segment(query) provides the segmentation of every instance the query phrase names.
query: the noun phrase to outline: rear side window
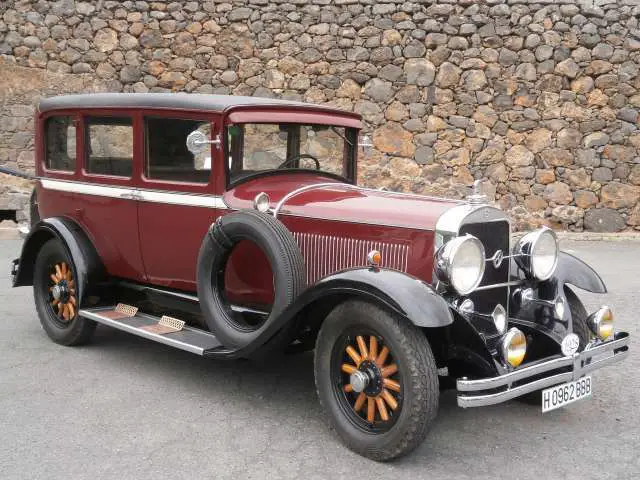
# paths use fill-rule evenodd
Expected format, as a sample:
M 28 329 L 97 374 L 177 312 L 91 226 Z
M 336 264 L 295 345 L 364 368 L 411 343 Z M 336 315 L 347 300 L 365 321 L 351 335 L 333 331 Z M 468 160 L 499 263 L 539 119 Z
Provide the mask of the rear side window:
M 211 149 L 208 145 L 197 153 L 191 153 L 187 147 L 186 142 L 188 135 L 195 131 L 200 131 L 207 139 L 211 139 L 211 125 L 209 121 L 178 119 L 156 118 L 146 118 L 146 132 L 147 158 L 145 164 L 145 176 L 150 179 L 174 182 L 208 183 L 211 169 Z
M 131 117 L 86 117 L 86 137 L 85 148 L 87 149 L 85 170 L 89 173 L 125 177 L 131 177 L 132 173 L 133 153 L 133 129 Z
M 45 160 L 46 168 L 50 170 L 54 170 L 71 172 L 75 171 L 76 163 L 76 128 L 73 117 L 65 116 L 55 116 L 47 119 L 45 124 L 46 150 Z

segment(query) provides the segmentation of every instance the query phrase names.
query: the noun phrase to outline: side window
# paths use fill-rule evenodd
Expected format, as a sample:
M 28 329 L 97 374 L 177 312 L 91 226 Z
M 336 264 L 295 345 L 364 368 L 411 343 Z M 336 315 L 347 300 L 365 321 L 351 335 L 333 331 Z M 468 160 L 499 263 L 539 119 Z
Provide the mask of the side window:
M 145 176 L 150 179 L 175 182 L 208 183 L 211 170 L 211 148 L 206 148 L 195 154 L 191 153 L 187 148 L 186 141 L 189 134 L 197 130 L 203 133 L 207 139 L 211 139 L 211 124 L 207 121 L 159 118 L 150 117 L 145 119 L 146 143 L 146 153 Z
M 131 118 L 121 117 L 86 117 L 86 137 L 85 148 L 87 148 L 85 170 L 90 173 L 126 177 L 131 177 L 132 173 L 133 153 L 133 128 Z
M 55 116 L 47 119 L 45 125 L 46 152 L 45 159 L 46 169 L 71 172 L 75 171 L 76 163 L 76 127 L 73 121 L 73 117 L 65 116 Z

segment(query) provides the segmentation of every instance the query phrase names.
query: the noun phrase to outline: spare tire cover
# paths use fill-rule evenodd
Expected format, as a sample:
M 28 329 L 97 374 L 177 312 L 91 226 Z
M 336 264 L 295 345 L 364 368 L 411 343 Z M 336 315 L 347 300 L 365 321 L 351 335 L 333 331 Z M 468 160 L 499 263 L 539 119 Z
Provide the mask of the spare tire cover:
M 306 287 L 306 272 L 303 258 L 297 243 L 287 228 L 280 222 L 270 215 L 251 210 L 243 210 L 219 217 L 211 226 L 201 245 L 197 267 L 197 286 L 200 306 L 208 326 L 226 348 L 243 348 L 257 341 L 264 342 L 268 341 L 270 346 L 283 347 L 292 340 L 291 336 L 293 325 L 285 325 L 272 337 L 266 333 L 282 313 Z M 238 319 L 224 295 L 224 275 L 226 263 L 236 244 L 244 239 L 254 242 L 264 253 L 269 262 L 274 278 L 274 301 L 268 318 L 257 326 L 249 326 Z

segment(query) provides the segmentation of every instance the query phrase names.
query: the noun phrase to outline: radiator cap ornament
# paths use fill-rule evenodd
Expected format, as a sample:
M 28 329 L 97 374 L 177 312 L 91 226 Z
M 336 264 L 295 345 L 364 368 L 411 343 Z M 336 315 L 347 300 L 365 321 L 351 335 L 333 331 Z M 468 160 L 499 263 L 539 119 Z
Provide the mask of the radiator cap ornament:
M 482 191 L 482 180 L 475 180 L 472 187 L 472 193 L 466 197 L 469 204 L 474 205 L 479 205 L 487 203 L 487 197 Z

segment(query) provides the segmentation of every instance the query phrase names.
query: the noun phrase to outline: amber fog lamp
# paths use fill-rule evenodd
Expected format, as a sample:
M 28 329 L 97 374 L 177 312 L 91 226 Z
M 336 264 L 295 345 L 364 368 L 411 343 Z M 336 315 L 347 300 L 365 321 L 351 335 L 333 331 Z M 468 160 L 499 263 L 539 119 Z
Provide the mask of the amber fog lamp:
M 467 295 L 477 288 L 481 281 L 484 274 L 485 264 L 485 252 L 482 243 L 475 237 L 471 235 L 465 235 L 451 240 L 441 247 L 436 254 L 436 271 L 438 278 L 449 284 L 461 295 Z
M 373 250 L 368 253 L 367 258 L 367 263 L 372 267 L 379 267 L 381 263 L 381 254 L 378 250 Z
M 507 363 L 513 367 L 517 367 L 523 362 L 526 352 L 527 345 L 525 336 L 522 331 L 514 327 L 509 330 L 503 337 L 501 343 L 501 351 L 502 357 Z
M 270 205 L 270 199 L 269 195 L 264 192 L 262 192 L 254 197 L 253 204 L 254 208 L 260 212 L 264 213 L 268 212 Z
M 519 267 L 522 268 L 529 277 L 542 281 L 549 279 L 553 274 L 557 265 L 558 259 L 558 244 L 556 235 L 550 228 L 545 227 L 525 235 L 518 241 L 514 250 L 514 258 Z
M 614 332 L 614 317 L 610 307 L 604 306 L 588 317 L 587 322 L 590 328 L 596 336 L 602 340 L 606 340 L 612 336 Z

